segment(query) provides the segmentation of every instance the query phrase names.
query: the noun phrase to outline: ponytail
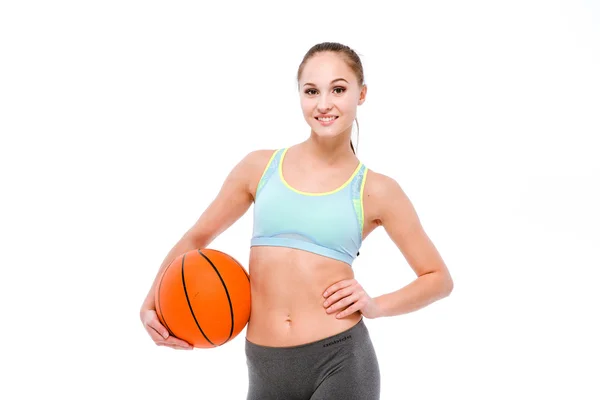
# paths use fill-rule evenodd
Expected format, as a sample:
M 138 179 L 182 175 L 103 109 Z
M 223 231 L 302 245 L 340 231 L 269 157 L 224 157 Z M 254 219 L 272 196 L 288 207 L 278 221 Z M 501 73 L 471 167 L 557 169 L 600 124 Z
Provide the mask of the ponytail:
M 356 117 L 355 119 L 357 126 L 357 145 L 356 149 L 358 149 L 359 133 L 359 125 L 358 120 Z M 354 154 L 356 154 L 356 151 L 354 147 L 351 138 L 350 142 L 350 146 Z

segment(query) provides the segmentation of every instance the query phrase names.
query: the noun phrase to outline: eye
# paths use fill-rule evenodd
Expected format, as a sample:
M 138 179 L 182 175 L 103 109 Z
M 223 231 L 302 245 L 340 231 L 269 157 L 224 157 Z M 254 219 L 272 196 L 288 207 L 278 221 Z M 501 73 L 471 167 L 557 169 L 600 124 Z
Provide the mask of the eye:
M 307 89 L 305 92 L 305 93 L 311 95 L 316 93 L 312 93 L 317 91 L 314 89 Z
M 338 90 L 341 92 L 336 92 L 336 94 L 341 94 L 347 90 L 343 87 L 337 87 L 333 89 L 335 93 L 336 90 Z

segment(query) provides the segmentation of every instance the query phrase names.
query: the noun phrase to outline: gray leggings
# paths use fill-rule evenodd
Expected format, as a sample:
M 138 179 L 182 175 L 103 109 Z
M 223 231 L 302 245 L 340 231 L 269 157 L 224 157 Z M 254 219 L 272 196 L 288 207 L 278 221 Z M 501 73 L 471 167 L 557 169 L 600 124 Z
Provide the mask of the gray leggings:
M 291 347 L 266 347 L 246 341 L 245 346 L 249 378 L 248 400 L 378 400 L 380 395 L 380 374 L 377 358 L 365 322 L 361 319 L 355 326 L 336 335 L 310 343 Z

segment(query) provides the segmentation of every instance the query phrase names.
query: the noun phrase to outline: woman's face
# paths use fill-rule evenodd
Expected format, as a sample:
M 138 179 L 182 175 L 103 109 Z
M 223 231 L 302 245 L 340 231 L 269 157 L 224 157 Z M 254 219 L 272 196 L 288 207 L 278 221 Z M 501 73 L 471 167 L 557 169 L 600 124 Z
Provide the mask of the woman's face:
M 356 115 L 357 106 L 364 102 L 366 94 L 366 85 L 360 86 L 354 73 L 340 55 L 330 52 L 324 52 L 314 55 L 305 65 L 299 83 L 299 91 L 303 116 L 315 134 L 322 137 L 333 137 L 350 130 Z

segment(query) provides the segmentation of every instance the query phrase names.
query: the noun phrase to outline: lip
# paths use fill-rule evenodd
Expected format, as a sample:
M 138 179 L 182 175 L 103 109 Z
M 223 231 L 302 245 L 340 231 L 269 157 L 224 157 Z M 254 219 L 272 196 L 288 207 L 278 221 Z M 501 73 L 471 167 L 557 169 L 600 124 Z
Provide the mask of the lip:
M 340 116 L 326 114 L 322 114 L 315 117 L 315 119 L 323 126 L 329 126 L 333 124 L 339 117 Z M 329 117 L 335 117 L 333 120 L 329 121 L 321 121 L 317 118 L 326 118 Z

